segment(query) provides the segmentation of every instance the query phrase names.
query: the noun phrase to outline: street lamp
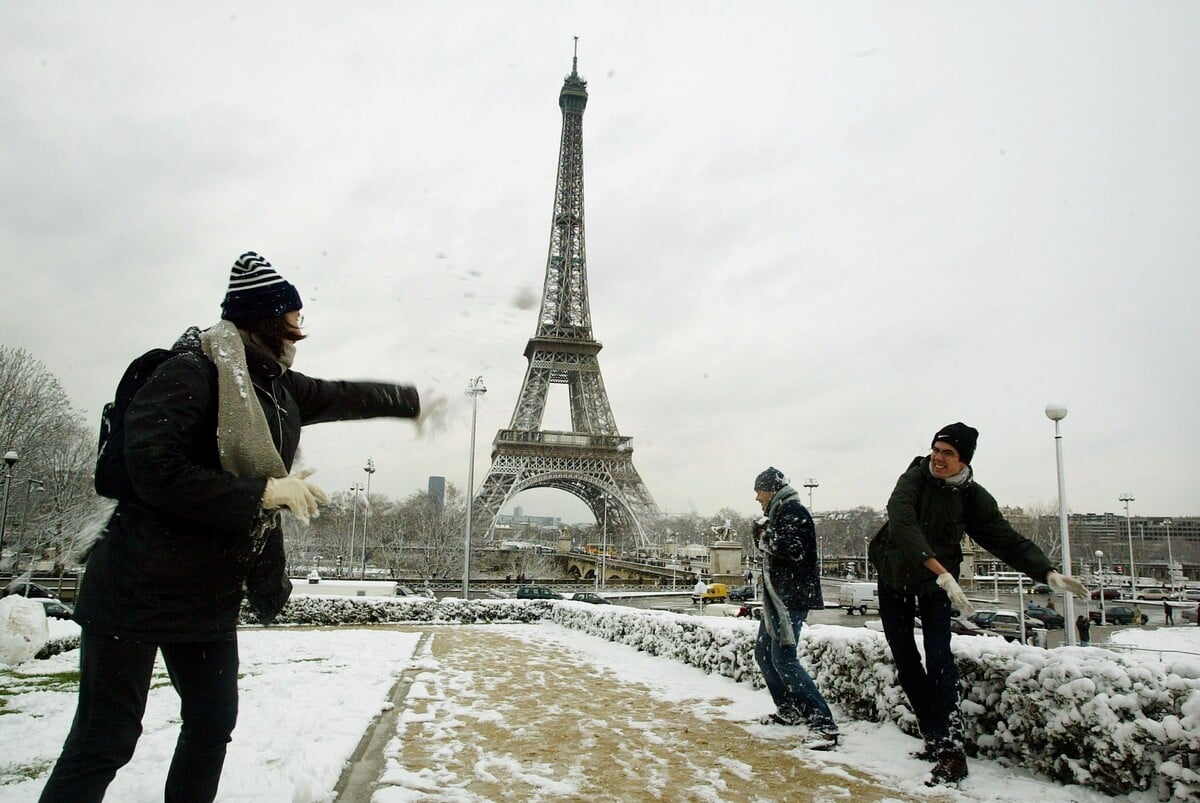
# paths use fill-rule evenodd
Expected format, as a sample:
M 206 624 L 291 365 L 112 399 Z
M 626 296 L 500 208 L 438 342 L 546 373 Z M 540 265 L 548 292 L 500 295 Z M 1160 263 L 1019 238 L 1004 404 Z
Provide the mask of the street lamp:
M 1103 560 L 1104 553 L 1100 550 L 1096 550 L 1094 553 L 1098 563 L 1098 576 L 1100 595 L 1101 620 L 1100 622 L 1101 626 L 1107 626 L 1106 617 L 1105 590 L 1104 585 Z
M 370 491 L 371 477 L 376 470 L 372 458 L 368 457 L 367 464 L 364 469 L 367 475 L 367 479 L 364 515 L 364 524 L 360 580 L 365 580 L 367 540 L 368 527 L 371 509 L 369 498 Z
M 1045 409 L 1045 414 L 1055 424 L 1055 435 L 1060 529 L 1063 561 L 1063 575 L 1071 576 L 1071 562 L 1064 466 L 1060 423 L 1066 416 L 1068 411 L 1065 405 L 1050 402 Z M 1066 632 L 1068 646 L 1077 646 L 1078 640 L 1074 622 L 1074 602 L 1071 594 L 1067 592 L 1064 596 L 1064 616 L 1067 623 Z
M 37 484 L 39 492 L 45 492 L 44 482 L 40 480 L 30 478 L 26 480 L 27 486 L 27 490 L 24 502 L 21 518 L 21 526 L 16 546 L 14 560 L 19 562 L 21 554 L 23 550 L 27 532 L 27 517 L 31 493 L 33 486 Z M 18 566 L 14 563 L 11 573 L 15 576 Z M 27 582 L 25 590 L 28 597 L 28 590 L 29 582 Z M 33 566 L 31 560 L 31 574 L 29 580 L 32 581 L 32 570 Z
M 602 545 L 600 563 L 600 584 L 602 589 L 606 588 L 606 567 L 607 545 L 607 523 L 608 493 L 603 494 L 602 531 Z
M 1168 554 L 1168 563 L 1167 567 L 1170 584 L 1170 593 L 1175 593 L 1175 573 L 1173 555 L 1170 534 L 1170 527 L 1173 522 L 1169 518 L 1161 522 L 1166 531 L 1166 538 Z
M 809 502 L 808 508 L 811 516 L 813 510 L 813 489 L 819 487 L 819 483 L 813 477 L 807 477 L 802 485 L 808 490 Z M 823 576 L 823 537 L 824 527 L 818 533 L 818 572 L 819 576 Z
M 356 524 L 357 510 L 359 499 L 364 487 L 361 483 L 355 483 L 350 486 L 353 495 L 352 500 L 352 529 L 349 542 L 349 553 L 352 555 L 357 532 Z
M 1138 598 L 1137 589 L 1137 578 L 1134 560 L 1134 554 L 1132 544 L 1132 537 L 1130 513 L 1129 503 L 1136 500 L 1132 493 L 1127 492 L 1118 497 L 1119 501 L 1123 502 L 1125 507 L 1125 514 L 1127 522 L 1127 534 L 1129 554 L 1129 567 L 1131 583 L 1131 597 L 1135 602 Z
M 472 508 L 474 489 L 474 469 L 477 405 L 479 395 L 487 392 L 481 376 L 471 379 L 465 393 L 472 398 L 472 416 L 468 473 L 467 504 L 464 546 L 463 581 L 463 600 L 469 599 L 469 585 L 471 538 L 473 513 Z
M 9 494 L 14 466 L 19 460 L 19 454 L 14 450 L 10 450 L 4 454 L 3 459 L 7 466 L 7 470 L 5 482 L 2 513 L 0 511 L 0 558 L 2 558 L 3 552 L 3 540 L 7 518 L 7 511 Z

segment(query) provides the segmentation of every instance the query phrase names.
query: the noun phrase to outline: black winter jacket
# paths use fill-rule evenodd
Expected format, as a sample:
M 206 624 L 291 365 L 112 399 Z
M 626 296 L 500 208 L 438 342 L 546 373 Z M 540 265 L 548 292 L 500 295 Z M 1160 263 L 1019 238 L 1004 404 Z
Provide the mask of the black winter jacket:
M 795 491 L 788 485 L 777 493 L 790 495 L 773 510 L 768 505 L 770 523 L 758 539 L 758 547 L 766 556 L 764 562 L 771 584 L 783 603 L 790 609 L 820 609 L 824 607 L 819 572 L 815 527 L 809 511 L 801 504 Z
M 881 581 L 900 591 L 921 594 L 937 590 L 936 577 L 922 562 L 933 556 L 957 579 L 963 558 L 961 543 L 964 533 L 989 552 L 1010 566 L 1041 582 L 1054 567 L 1040 548 L 1015 530 L 1002 515 L 993 496 L 972 479 L 958 487 L 930 474 L 929 457 L 916 460 L 898 480 L 887 505 L 888 521 L 869 543 L 869 557 Z
M 266 483 L 265 478 L 238 477 L 221 469 L 217 439 L 217 367 L 200 351 L 184 350 L 164 362 L 131 401 L 125 416 L 125 459 L 136 495 L 120 499 L 101 538 L 89 555 L 74 613 L 81 626 L 98 633 L 152 642 L 234 639 L 244 582 L 253 564 L 255 573 L 274 572 L 283 579 L 283 535 L 278 524 L 270 531 L 262 555 L 252 560 L 251 533 L 264 516 L 260 506 Z M 247 365 L 274 441 L 289 472 L 298 447 L 301 426 L 320 422 L 389 416 L 416 417 L 420 402 L 415 388 L 385 383 L 317 380 L 283 368 L 276 362 L 248 348 Z

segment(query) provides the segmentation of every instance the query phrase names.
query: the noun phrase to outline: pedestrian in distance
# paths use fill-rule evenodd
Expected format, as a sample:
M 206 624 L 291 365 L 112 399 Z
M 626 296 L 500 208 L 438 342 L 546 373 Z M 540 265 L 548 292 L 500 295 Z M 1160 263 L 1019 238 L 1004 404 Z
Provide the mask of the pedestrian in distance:
M 418 393 L 412 386 L 380 382 L 320 381 L 292 370 L 296 344 L 303 339 L 300 293 L 257 253 L 246 252 L 233 265 L 219 323 L 206 330 L 190 327 L 129 400 L 108 442 L 124 445 L 108 458 L 103 448 L 97 464 L 96 489 L 118 498 L 116 508 L 87 559 L 74 614 L 81 628 L 79 693 L 75 717 L 60 756 L 41 795 L 41 803 L 84 803 L 101 800 L 115 773 L 131 759 L 137 742 L 158 652 L 180 701 L 180 732 L 164 785 L 166 801 L 212 801 L 216 795 L 225 755 L 237 717 L 239 660 L 236 631 L 243 596 L 264 625 L 276 616 L 292 590 L 285 571 L 282 510 L 304 524 L 317 515 L 327 495 L 302 472 L 291 473 L 302 426 L 330 421 L 384 417 L 416 418 L 422 414 Z
M 815 527 L 809 511 L 801 504 L 798 493 L 780 470 L 770 466 L 758 475 L 754 483 L 755 495 L 765 515 L 755 523 L 753 530 L 755 544 L 762 557 L 759 578 L 758 596 L 764 602 L 754 654 L 768 690 L 776 706 L 776 711 L 761 718 L 761 723 L 790 726 L 807 725 L 809 730 L 803 744 L 813 750 L 829 750 L 837 747 L 840 735 L 829 706 L 797 656 L 797 644 L 801 630 L 810 610 L 824 608 L 819 574 Z
M 915 756 L 935 762 L 928 784 L 954 783 L 968 776 L 962 718 L 959 706 L 958 676 L 950 646 L 950 619 L 955 615 L 970 615 L 974 608 L 956 580 L 963 558 L 961 542 L 965 534 L 1005 563 L 1060 592 L 1087 598 L 1087 591 L 1081 583 L 1056 571 L 1042 550 L 1008 524 L 991 494 L 975 481 L 971 464 L 977 443 L 978 431 L 958 421 L 935 432 L 928 456 L 915 458 L 898 480 L 887 504 L 887 521 L 869 544 L 869 557 L 877 572 L 881 623 L 896 666 L 898 679 L 909 701 L 925 743 Z M 915 641 L 915 617 L 921 617 L 925 663 Z
M 1174 625 L 1173 609 L 1169 601 L 1164 599 L 1163 603 L 1164 611 L 1164 617 L 1165 625 Z
M 1085 647 L 1090 646 L 1090 631 L 1091 623 L 1089 618 L 1081 614 L 1077 616 L 1075 623 L 1079 639 L 1080 646 Z

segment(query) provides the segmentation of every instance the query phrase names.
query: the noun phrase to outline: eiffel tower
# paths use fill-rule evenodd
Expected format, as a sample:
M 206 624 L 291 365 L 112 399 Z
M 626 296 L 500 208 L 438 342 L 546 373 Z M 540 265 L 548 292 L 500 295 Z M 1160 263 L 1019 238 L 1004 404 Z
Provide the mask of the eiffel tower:
M 522 491 L 537 488 L 555 488 L 571 493 L 586 503 L 598 522 L 605 522 L 609 532 L 635 538 L 638 546 L 650 546 L 646 529 L 662 515 L 632 463 L 632 438 L 619 435 L 596 358 L 602 344 L 593 339 L 588 299 L 584 231 L 582 120 L 587 100 L 586 81 L 577 74 L 577 51 L 558 98 L 563 118 L 553 218 L 543 294 L 536 331 L 525 348 L 528 367 L 509 428 L 500 430 L 493 441 L 492 466 L 474 501 L 481 520 L 489 521 L 487 539 L 494 540 L 494 519 L 506 502 Z M 540 429 L 551 383 L 568 386 L 572 430 L 568 432 Z

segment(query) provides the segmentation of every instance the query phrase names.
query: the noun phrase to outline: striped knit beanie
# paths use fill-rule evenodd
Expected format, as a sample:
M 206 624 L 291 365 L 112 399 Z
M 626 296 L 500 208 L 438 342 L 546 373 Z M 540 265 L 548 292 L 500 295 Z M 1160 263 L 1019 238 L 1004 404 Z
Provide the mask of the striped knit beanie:
M 243 254 L 233 264 L 228 291 L 222 303 L 222 320 L 252 320 L 276 317 L 303 307 L 298 291 L 295 287 L 280 276 L 266 259 L 251 251 Z

